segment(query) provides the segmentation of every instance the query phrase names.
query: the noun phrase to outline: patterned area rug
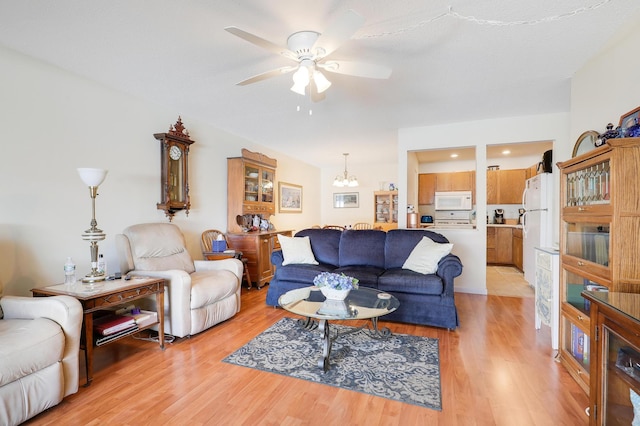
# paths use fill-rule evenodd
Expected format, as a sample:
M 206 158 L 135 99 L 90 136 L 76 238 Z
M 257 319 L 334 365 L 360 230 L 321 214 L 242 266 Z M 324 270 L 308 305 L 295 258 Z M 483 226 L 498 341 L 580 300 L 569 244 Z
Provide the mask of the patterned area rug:
M 223 360 L 225 362 L 369 394 L 441 411 L 441 396 L 438 339 L 399 334 L 395 334 L 385 339 L 375 339 L 362 331 L 338 337 L 333 343 L 330 360 L 331 369 L 326 373 L 317 365 L 322 353 L 322 338 L 319 330 L 308 331 L 302 328 L 294 318 L 284 318 Z M 350 331 L 352 327 L 330 324 L 331 333 Z

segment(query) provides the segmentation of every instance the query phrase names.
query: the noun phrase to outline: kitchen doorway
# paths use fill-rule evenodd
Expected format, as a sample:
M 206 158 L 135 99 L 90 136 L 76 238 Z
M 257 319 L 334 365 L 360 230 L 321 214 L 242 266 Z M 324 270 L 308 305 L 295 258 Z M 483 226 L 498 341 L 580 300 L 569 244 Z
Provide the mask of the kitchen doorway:
M 511 266 L 487 266 L 486 271 L 486 275 L 487 291 L 488 295 L 492 295 L 523 298 L 534 297 L 534 290 L 524 278 L 524 274 L 516 268 Z

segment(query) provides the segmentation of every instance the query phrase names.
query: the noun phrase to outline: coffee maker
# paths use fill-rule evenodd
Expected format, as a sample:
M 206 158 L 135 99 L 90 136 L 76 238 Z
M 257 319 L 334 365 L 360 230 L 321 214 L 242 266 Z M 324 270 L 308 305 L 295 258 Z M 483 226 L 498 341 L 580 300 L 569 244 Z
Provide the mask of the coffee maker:
M 504 210 L 502 209 L 497 209 L 495 210 L 494 219 L 494 223 L 497 224 L 504 224 Z
M 522 225 L 524 222 L 524 214 L 526 210 L 524 208 L 520 208 L 518 209 L 519 215 L 518 223 Z

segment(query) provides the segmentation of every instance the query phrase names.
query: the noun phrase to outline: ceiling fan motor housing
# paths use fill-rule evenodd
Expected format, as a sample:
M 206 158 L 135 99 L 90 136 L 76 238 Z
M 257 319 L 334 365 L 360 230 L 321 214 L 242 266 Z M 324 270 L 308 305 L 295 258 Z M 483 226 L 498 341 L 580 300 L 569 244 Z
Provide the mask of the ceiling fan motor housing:
M 313 58 L 314 54 L 311 50 L 318 38 L 320 33 L 312 31 L 300 31 L 289 36 L 287 40 L 288 49 L 297 54 L 299 60 L 304 59 L 309 59 Z

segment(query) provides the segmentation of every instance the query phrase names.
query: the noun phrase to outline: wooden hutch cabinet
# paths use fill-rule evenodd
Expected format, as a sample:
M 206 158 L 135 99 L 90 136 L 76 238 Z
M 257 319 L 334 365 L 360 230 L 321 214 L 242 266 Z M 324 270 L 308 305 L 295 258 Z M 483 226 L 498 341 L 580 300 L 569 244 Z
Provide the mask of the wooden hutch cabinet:
M 252 220 L 255 215 L 267 220 L 275 211 L 275 184 L 277 160 L 242 148 L 242 157 L 228 158 L 227 163 L 228 170 L 227 187 L 227 238 L 231 247 L 242 252 L 247 261 L 250 276 L 256 283 L 258 288 L 269 282 L 275 271 L 270 261 L 271 251 L 279 249 L 277 234 L 283 234 L 291 237 L 292 231 L 258 230 L 251 229 Z
M 386 231 L 397 228 L 398 216 L 398 191 L 374 191 L 374 220 L 373 227 L 382 229 Z
M 590 379 L 590 364 L 592 360 L 592 343 L 589 304 L 582 295 L 583 290 L 591 290 L 636 293 L 640 293 L 640 264 L 637 257 L 640 247 L 640 181 L 638 173 L 640 166 L 640 138 L 609 139 L 606 145 L 562 163 L 558 163 L 561 173 L 560 264 L 560 305 L 559 356 L 561 362 L 585 392 L 589 393 Z
M 640 294 L 609 292 L 584 292 L 584 297 L 590 301 L 592 345 L 594 349 L 591 361 L 591 378 L 589 420 L 591 425 L 631 425 L 635 417 L 634 413 L 640 410 Z
M 275 201 L 274 190 L 277 161 L 262 154 L 242 149 L 242 157 L 227 158 L 228 175 L 227 186 L 227 201 L 228 209 L 227 220 L 229 232 L 243 232 L 242 225 L 238 224 L 236 219 L 237 215 L 249 215 L 260 214 L 264 219 L 268 219 L 275 211 Z
M 271 280 L 275 272 L 275 268 L 271 263 L 271 253 L 275 250 L 279 250 L 280 247 L 277 235 L 281 234 L 287 236 L 292 236 L 292 231 L 253 231 L 255 232 L 237 233 L 228 233 L 227 238 L 231 247 L 242 252 L 243 258 L 247 258 L 247 266 L 249 269 L 249 274 L 256 284 L 259 289 Z

